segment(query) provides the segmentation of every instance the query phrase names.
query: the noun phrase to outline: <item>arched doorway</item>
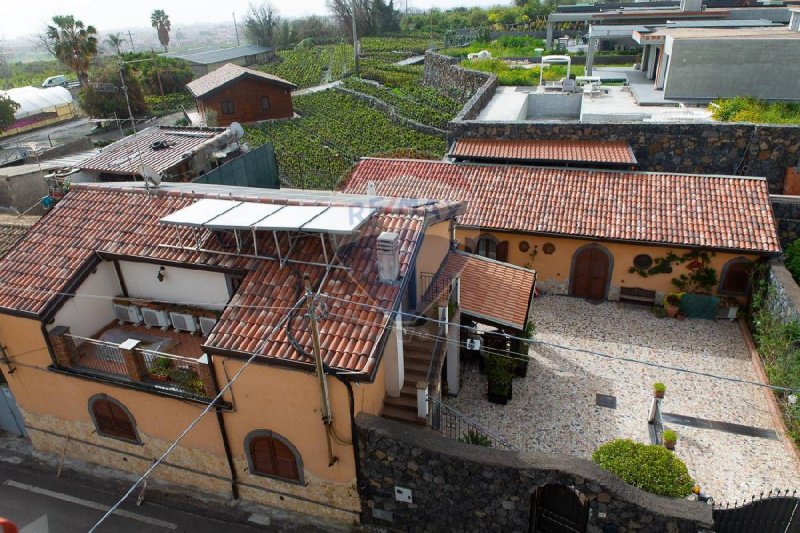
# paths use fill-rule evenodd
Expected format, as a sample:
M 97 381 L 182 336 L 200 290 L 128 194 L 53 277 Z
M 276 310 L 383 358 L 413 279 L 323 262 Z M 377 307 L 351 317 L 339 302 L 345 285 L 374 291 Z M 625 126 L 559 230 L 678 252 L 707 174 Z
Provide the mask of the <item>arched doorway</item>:
M 585 533 L 588 525 L 589 511 L 588 500 L 569 486 L 554 484 L 548 484 L 536 489 L 532 496 L 531 511 L 530 533 Z
M 599 245 L 591 244 L 579 248 L 573 256 L 570 281 L 570 295 L 595 300 L 601 300 L 606 299 L 610 280 L 610 275 L 613 265 L 613 258 L 607 249 Z

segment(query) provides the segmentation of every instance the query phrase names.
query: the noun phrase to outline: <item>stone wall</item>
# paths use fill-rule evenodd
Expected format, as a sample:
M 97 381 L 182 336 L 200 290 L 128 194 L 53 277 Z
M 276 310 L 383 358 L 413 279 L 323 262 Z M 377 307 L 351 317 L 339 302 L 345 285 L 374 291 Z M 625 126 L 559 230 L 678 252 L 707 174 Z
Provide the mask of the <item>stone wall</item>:
M 800 238 L 800 197 L 794 196 L 772 195 L 771 202 L 774 214 L 778 224 L 778 233 L 781 244 L 784 250 L 795 240 Z
M 590 501 L 589 532 L 613 531 L 642 532 L 690 532 L 710 528 L 712 524 L 711 508 L 707 504 L 657 496 L 632 487 L 586 460 L 564 455 L 511 452 L 457 442 L 426 431 L 361 413 L 358 418 L 362 523 L 396 530 L 415 531 L 451 531 L 500 532 L 529 531 L 531 497 L 536 487 L 551 483 L 571 486 Z M 412 503 L 396 501 L 395 487 L 411 489 Z
M 768 304 L 772 312 L 779 316 L 784 323 L 796 321 L 800 321 L 800 287 L 795 281 L 792 275 L 786 268 L 782 261 L 778 259 L 772 259 L 769 264 L 769 268 L 767 280 L 769 285 L 774 288 L 774 295 L 768 300 Z
M 492 123 L 467 120 L 454 120 L 450 125 L 449 141 L 459 138 L 581 140 L 589 139 L 630 142 L 638 161 L 640 170 L 653 171 L 758 176 L 767 178 L 771 194 L 782 193 L 786 169 L 800 163 L 800 126 L 760 125 L 740 123 L 705 123 L 683 124 L 651 123 L 566 123 L 507 122 Z
M 444 94 L 463 101 L 467 101 L 493 77 L 491 74 L 462 68 L 458 65 L 459 59 L 439 54 L 428 49 L 425 56 L 423 84 L 436 88 Z
M 339 86 L 333 90 L 346 94 L 362 101 L 374 108 L 379 110 L 388 115 L 389 119 L 393 122 L 402 126 L 409 127 L 423 133 L 435 136 L 446 136 L 447 131 L 428 125 L 419 122 L 404 116 L 393 106 L 386 102 L 376 97 L 359 92 L 354 90 Z

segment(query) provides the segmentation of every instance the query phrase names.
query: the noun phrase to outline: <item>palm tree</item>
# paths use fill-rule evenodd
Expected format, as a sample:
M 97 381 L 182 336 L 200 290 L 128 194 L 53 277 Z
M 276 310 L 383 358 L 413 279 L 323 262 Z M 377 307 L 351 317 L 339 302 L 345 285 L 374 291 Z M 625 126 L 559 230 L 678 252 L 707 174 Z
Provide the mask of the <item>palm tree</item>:
M 171 30 L 171 24 L 168 16 L 163 9 L 156 9 L 151 15 L 151 23 L 152 27 L 157 29 L 158 37 L 161 44 L 164 48 L 166 53 L 168 46 L 170 39 L 169 33 Z
M 88 82 L 88 72 L 91 60 L 97 55 L 97 46 L 96 29 L 91 25 L 85 26 L 83 22 L 75 19 L 71 14 L 66 16 L 54 16 L 52 20 L 54 24 L 46 26 L 44 34 L 40 35 L 39 39 L 48 51 L 63 64 L 75 72 L 81 85 L 85 86 Z
M 117 33 L 115 34 L 111 34 L 103 41 L 107 44 L 115 49 L 116 49 L 117 55 L 122 55 L 121 49 L 124 39 L 121 33 Z

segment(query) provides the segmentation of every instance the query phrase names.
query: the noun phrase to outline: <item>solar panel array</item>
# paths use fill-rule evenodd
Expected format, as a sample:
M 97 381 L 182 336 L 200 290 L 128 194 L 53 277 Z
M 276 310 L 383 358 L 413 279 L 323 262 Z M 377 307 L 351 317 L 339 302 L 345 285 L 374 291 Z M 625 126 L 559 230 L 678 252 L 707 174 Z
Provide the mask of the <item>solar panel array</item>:
M 193 204 L 160 219 L 163 224 L 213 229 L 283 231 L 292 231 L 316 233 L 331 233 L 345 235 L 355 233 L 365 221 L 375 213 L 376 208 L 360 206 L 318 206 L 284 205 L 216 199 L 201 199 Z

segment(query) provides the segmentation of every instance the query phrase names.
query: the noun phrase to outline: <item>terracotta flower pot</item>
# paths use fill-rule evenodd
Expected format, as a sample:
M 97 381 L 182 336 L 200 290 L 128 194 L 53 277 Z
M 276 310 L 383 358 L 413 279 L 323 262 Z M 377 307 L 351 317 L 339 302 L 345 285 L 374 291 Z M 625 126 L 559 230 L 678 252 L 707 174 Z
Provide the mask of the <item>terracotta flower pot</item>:
M 673 451 L 674 451 L 676 443 L 674 442 L 664 442 L 664 445 L 668 450 Z
M 679 307 L 677 306 L 670 305 L 666 305 L 665 308 L 667 316 L 671 318 L 675 318 L 679 312 Z
M 654 397 L 656 398 L 663 399 L 665 395 L 665 391 L 654 391 Z

